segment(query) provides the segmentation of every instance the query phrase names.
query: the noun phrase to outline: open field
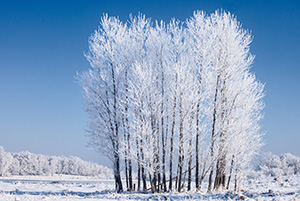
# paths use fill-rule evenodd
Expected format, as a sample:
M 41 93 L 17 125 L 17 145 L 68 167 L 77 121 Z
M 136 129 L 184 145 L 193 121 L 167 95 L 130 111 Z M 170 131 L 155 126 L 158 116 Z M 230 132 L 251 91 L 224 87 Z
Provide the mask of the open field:
M 192 192 L 175 193 L 177 192 L 152 194 L 148 193 L 133 193 L 125 192 L 121 194 L 114 193 L 114 184 L 113 180 L 108 180 L 98 179 L 94 177 L 90 177 L 63 175 L 54 175 L 53 177 L 35 176 L 24 176 L 2 177 L 0 180 L 0 200 L 14 201 L 17 200 L 45 200 L 49 201 L 56 200 L 137 200 L 245 200 L 300 200 L 300 175 L 289 176 L 279 178 L 265 177 L 262 179 L 250 180 L 244 183 L 240 192 L 227 191 L 220 193 Z

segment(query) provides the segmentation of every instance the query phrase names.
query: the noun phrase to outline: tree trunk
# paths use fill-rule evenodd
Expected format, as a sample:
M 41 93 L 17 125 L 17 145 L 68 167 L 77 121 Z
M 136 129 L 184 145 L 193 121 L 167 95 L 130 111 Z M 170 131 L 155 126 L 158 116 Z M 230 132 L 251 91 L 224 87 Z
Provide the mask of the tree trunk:
M 157 181 L 156 192 L 159 192 L 160 190 L 161 175 L 160 172 L 160 137 L 159 133 L 160 135 L 159 128 L 159 122 L 157 122 L 157 146 L 156 159 L 157 157 L 156 162 L 156 167 Z
M 129 190 L 129 186 L 128 171 L 128 158 L 127 145 L 125 145 L 124 152 L 124 162 L 125 170 L 125 174 L 126 186 L 128 192 Z M 124 142 L 128 141 L 127 140 L 126 129 L 125 123 L 124 116 L 125 115 L 121 114 L 122 118 L 122 125 L 124 129 Z
M 152 185 L 153 185 L 154 189 L 155 192 L 156 190 L 157 173 L 157 148 L 158 150 L 157 143 L 157 138 L 156 131 L 157 131 L 155 127 L 156 125 L 155 121 L 154 120 L 154 114 L 152 114 L 151 117 L 152 136 L 153 140 L 153 153 L 154 151 L 153 160 L 153 171 L 154 169 L 153 175 L 153 179 L 151 180 L 150 178 L 151 184 Z M 152 186 L 150 187 L 152 188 Z
M 216 174 L 214 186 L 214 189 L 219 190 L 220 187 L 224 188 L 225 186 L 225 177 L 226 159 L 226 155 L 224 153 L 222 146 L 224 146 L 224 143 L 222 142 L 221 141 L 219 151 L 220 153 L 217 161 L 216 170 Z
M 114 72 L 114 68 L 112 63 L 111 66 L 112 73 L 113 89 L 113 99 L 114 97 L 113 109 L 114 115 L 113 113 L 114 118 L 115 130 L 115 135 L 113 140 L 115 140 L 114 161 L 115 159 L 115 172 L 116 170 L 115 176 L 116 188 L 117 192 L 122 192 L 123 190 L 123 188 L 120 173 L 120 168 L 119 149 L 119 135 L 118 130 L 119 130 L 117 118 L 117 93 L 115 77 Z
M 185 184 L 186 180 L 186 173 L 190 172 L 188 171 L 190 170 L 187 170 L 182 174 L 183 176 L 183 181 L 181 187 L 181 189 L 184 189 Z M 187 169 L 188 169 L 188 163 L 186 168 Z
M 138 139 L 136 139 L 137 147 L 137 155 L 138 165 L 137 163 L 138 167 L 138 171 L 137 175 L 138 173 L 138 179 L 137 177 L 138 180 L 137 191 L 140 191 L 141 185 L 141 174 L 140 159 L 139 148 Z
M 211 192 L 212 182 L 213 170 L 213 166 L 214 160 L 213 162 L 214 152 L 214 144 L 215 138 L 214 140 L 215 134 L 216 119 L 217 107 L 217 101 L 218 89 L 220 77 L 220 75 L 218 75 L 217 80 L 215 94 L 214 99 L 214 103 L 213 118 L 212 127 L 211 144 L 211 165 L 210 167 L 211 169 L 209 177 L 208 190 L 208 192 Z
M 169 185 L 169 189 L 171 192 L 172 188 L 172 170 L 173 154 L 173 145 L 175 129 L 176 115 L 176 106 L 177 100 L 176 102 L 177 94 L 177 74 L 176 76 L 175 85 L 175 89 L 174 100 L 173 107 L 172 124 L 171 130 L 170 147 L 169 168 L 169 180 L 170 180 Z
M 235 175 L 235 180 L 234 191 L 237 191 L 237 181 L 238 183 L 237 178 L 237 171 Z
M 147 190 L 146 175 L 144 166 L 145 162 L 144 155 L 143 145 L 144 147 L 143 142 L 143 136 L 141 136 L 140 141 L 140 146 L 141 162 L 142 160 L 141 166 L 141 170 L 143 185 L 143 191 L 146 191 Z M 140 126 L 142 127 L 142 123 Z
M 126 129 L 125 129 L 127 133 L 127 149 L 128 171 L 128 184 L 129 182 L 128 190 L 131 191 L 133 187 L 132 178 L 132 169 L 131 152 L 130 134 L 129 127 L 128 110 L 129 105 L 128 94 L 128 72 L 126 68 L 125 75 L 125 91 L 126 95 L 125 112 L 125 117 Z
M 229 175 L 226 189 L 228 190 L 229 188 L 231 177 L 233 169 L 234 163 L 234 156 L 233 154 L 231 162 L 230 171 Z
M 196 119 L 196 148 L 195 152 L 196 160 L 196 164 L 195 177 L 195 181 L 196 189 L 199 189 L 199 139 L 200 125 L 199 112 L 200 106 L 200 102 L 199 100 L 197 104 Z
M 137 166 L 138 170 L 137 175 L 138 179 L 137 177 L 138 182 L 137 187 L 137 191 L 140 191 L 141 183 L 141 173 L 140 158 L 140 149 L 138 137 L 138 122 L 137 124 L 138 120 L 137 109 L 135 108 L 136 123 L 135 124 L 136 139 L 136 143 L 137 157 Z
M 129 190 L 130 192 L 133 188 L 132 173 L 132 166 L 131 153 L 130 138 L 130 134 L 128 130 L 127 140 L 128 144 L 127 142 L 128 146 L 127 144 L 128 148 L 128 164 L 129 170 L 128 169 L 129 173 L 128 171 L 129 175 Z M 128 122 L 128 117 L 127 120 Z
M 227 110 L 226 103 L 227 105 L 227 100 L 224 93 L 226 93 L 224 91 L 226 88 L 226 78 L 222 78 L 225 80 L 223 80 L 220 92 L 221 98 L 221 118 L 220 116 L 221 122 L 221 128 L 219 140 L 219 145 L 216 170 L 216 175 L 215 180 L 214 189 L 219 190 L 220 187 L 224 188 L 225 186 L 225 179 L 226 163 L 226 159 L 225 140 L 226 130 L 225 125 Z
M 116 190 L 118 193 L 123 192 L 123 188 L 121 179 L 120 170 L 120 163 L 118 151 L 116 151 L 115 154 L 115 168 L 114 166 L 115 172 L 115 182 Z
M 193 132 L 192 134 L 193 130 L 192 126 L 193 122 L 193 113 L 191 113 L 190 118 L 190 129 L 189 144 L 189 149 L 188 149 L 189 151 L 188 156 L 189 154 L 188 167 L 188 191 L 192 190 L 191 189 L 191 172 L 192 156 L 192 140 Z
M 216 172 L 214 184 L 214 189 L 217 190 L 219 189 L 221 182 L 221 172 L 220 168 L 221 169 L 220 165 L 220 161 L 218 158 L 216 165 Z
M 201 99 L 201 95 L 202 77 L 202 66 L 203 68 L 202 61 L 202 56 L 199 57 L 201 57 L 200 72 L 199 83 L 198 96 L 198 100 L 196 108 L 196 148 L 195 152 L 196 162 L 195 179 L 195 183 L 197 191 L 198 190 L 200 190 L 199 179 L 199 144 L 200 126 L 200 114 L 199 114 Z
M 177 165 L 176 177 L 175 182 L 175 189 L 178 189 L 178 180 L 179 176 L 178 178 L 179 174 L 179 162 Z
M 147 187 L 146 179 L 146 175 L 144 166 L 142 164 L 141 172 L 142 170 L 142 175 L 143 187 L 143 191 L 146 191 Z
M 190 154 L 190 158 L 188 164 L 188 172 L 189 170 L 188 175 L 188 191 L 192 190 L 191 189 L 191 177 L 192 179 L 191 172 L 191 168 L 192 158 Z
M 161 129 L 162 147 L 162 163 L 163 185 L 163 189 L 165 193 L 167 189 L 166 186 L 166 179 L 165 166 L 166 148 L 164 132 L 164 74 L 162 70 L 161 86 L 162 88 L 162 96 L 161 113 Z
M 169 115 L 167 115 L 166 120 L 166 130 L 165 134 L 166 132 L 165 141 L 165 159 L 166 157 L 166 150 L 168 143 L 169 129 L 168 131 L 169 119 Z M 163 186 L 164 184 L 164 192 L 168 191 L 167 190 L 167 178 L 165 172 L 164 174 L 165 178 L 164 182 Z M 166 167 L 166 163 L 165 161 L 165 165 Z M 168 103 L 168 98 L 167 101 Z
M 179 98 L 179 110 L 180 120 L 179 137 L 179 157 L 178 161 L 179 171 L 178 188 L 178 192 L 182 191 L 181 190 L 182 174 L 182 172 L 184 161 L 184 157 L 183 140 L 183 121 L 184 121 L 182 105 L 182 97 L 183 95 L 181 91 Z
M 124 152 L 125 156 L 124 158 L 125 168 L 125 172 L 126 186 L 127 190 L 129 190 L 129 186 L 128 173 L 128 166 L 127 155 L 127 151 L 125 146 L 125 154 Z M 124 131 L 124 140 L 126 140 L 126 134 Z
M 149 177 L 151 189 L 151 192 L 154 193 L 155 191 L 155 187 L 150 173 L 149 172 Z

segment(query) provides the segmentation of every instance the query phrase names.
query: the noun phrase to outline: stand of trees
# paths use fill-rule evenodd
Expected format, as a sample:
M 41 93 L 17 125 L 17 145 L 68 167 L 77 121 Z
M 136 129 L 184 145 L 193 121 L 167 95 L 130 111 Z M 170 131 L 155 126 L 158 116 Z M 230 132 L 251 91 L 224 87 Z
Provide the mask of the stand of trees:
M 279 156 L 271 153 L 267 153 L 262 155 L 257 162 L 255 169 L 257 174 L 260 176 L 264 175 L 265 176 L 270 176 L 279 178 L 283 176 L 289 176 L 293 175 L 300 174 L 300 159 L 299 157 L 289 153 L 283 154 Z
M 83 176 L 97 176 L 106 179 L 112 176 L 113 174 L 111 169 L 97 164 L 85 161 L 77 157 L 54 156 L 50 156 L 39 154 L 34 154 L 27 151 L 23 152 L 15 153 L 5 152 L 4 148 L 0 146 L 0 176 L 23 175 L 23 176 L 30 175 L 52 176 L 55 174 L 78 175 Z
M 210 15 L 197 11 L 184 23 L 174 20 L 167 24 L 163 21 L 154 23 L 143 15 L 131 17 L 129 23 L 123 23 L 116 17 L 103 16 L 99 27 L 89 39 L 89 52 L 85 55 L 92 66 L 89 70 L 78 75 L 78 79 L 84 91 L 86 101 L 86 109 L 91 121 L 88 129 L 91 145 L 112 159 L 117 193 L 124 190 L 120 174 L 121 166 L 125 166 L 126 190 L 145 191 L 149 189 L 153 192 L 176 190 L 180 192 L 184 189 L 191 190 L 191 183 L 194 182 L 197 189 L 203 188 L 203 180 L 208 179 L 207 191 L 237 188 L 240 175 L 261 145 L 261 135 L 259 122 L 262 118 L 261 111 L 263 107 L 263 86 L 250 71 L 254 56 L 250 53 L 249 48 L 252 38 L 248 31 L 244 30 L 234 16 L 229 13 L 217 11 Z M 137 184 L 135 190 L 132 178 L 132 170 L 137 168 Z

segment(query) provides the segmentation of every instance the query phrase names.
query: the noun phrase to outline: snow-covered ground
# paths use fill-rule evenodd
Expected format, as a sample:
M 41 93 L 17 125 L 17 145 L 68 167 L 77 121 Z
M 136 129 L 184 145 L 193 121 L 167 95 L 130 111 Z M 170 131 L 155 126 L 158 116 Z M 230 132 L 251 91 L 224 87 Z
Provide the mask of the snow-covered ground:
M 284 176 L 274 179 L 274 177 L 261 177 L 260 179 L 250 180 L 243 184 L 243 186 L 240 192 L 227 191 L 221 193 L 191 192 L 175 193 L 177 192 L 154 194 L 130 193 L 126 192 L 121 194 L 114 193 L 114 184 L 113 180 L 105 180 L 94 177 L 75 176 L 65 175 L 54 175 L 53 177 L 39 176 L 23 176 L 1 177 L 0 180 L 0 200 L 13 200 L 11 201 L 20 200 L 76 200 L 238 200 L 242 199 L 249 200 L 300 200 L 300 175 L 287 176 Z

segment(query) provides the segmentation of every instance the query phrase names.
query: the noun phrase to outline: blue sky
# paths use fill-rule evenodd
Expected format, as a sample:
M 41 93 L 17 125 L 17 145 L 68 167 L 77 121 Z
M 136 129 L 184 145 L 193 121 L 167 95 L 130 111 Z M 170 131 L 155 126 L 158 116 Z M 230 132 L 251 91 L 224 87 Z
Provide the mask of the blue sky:
M 103 164 L 107 164 L 106 160 L 86 147 L 88 141 L 85 130 L 88 119 L 83 107 L 84 102 L 80 87 L 73 78 L 77 73 L 88 69 L 89 65 L 84 56 L 84 52 L 88 51 L 88 37 L 97 27 L 103 12 L 113 16 L 119 16 L 122 21 L 126 21 L 131 12 L 134 16 L 140 12 L 153 19 L 169 21 L 173 17 L 183 20 L 191 16 L 194 10 L 203 10 L 208 13 L 212 13 L 217 9 L 228 11 L 236 15 L 245 29 L 249 29 L 254 37 L 251 47 L 251 51 L 256 57 L 252 70 L 262 82 L 266 83 L 265 118 L 262 122 L 263 130 L 267 133 L 264 137 L 265 145 L 262 151 L 270 151 L 277 154 L 289 152 L 300 156 L 300 24 L 300 1 L 293 0 L 278 1 L 274 0 L 248 1 L 243 0 L 229 1 L 208 1 L 194 0 L 178 1 L 174 0 L 148 1 L 129 0 L 125 1 L 90 1 L 53 1 L 8 1 L 0 0 L 0 140 L 0 144 L 8 151 L 16 152 L 26 150 L 31 152 L 52 155 L 73 155 Z

